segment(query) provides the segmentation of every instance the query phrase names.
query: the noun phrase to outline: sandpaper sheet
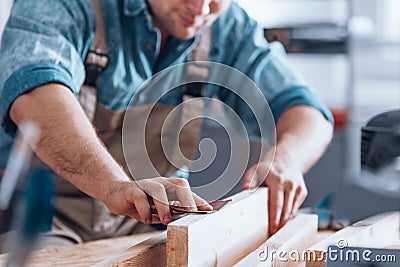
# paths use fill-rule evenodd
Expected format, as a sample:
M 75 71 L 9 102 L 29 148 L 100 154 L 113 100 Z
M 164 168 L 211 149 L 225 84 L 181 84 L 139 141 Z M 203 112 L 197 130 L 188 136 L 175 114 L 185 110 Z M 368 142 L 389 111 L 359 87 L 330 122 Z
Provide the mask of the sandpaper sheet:
M 219 210 L 223 207 L 228 203 L 232 201 L 231 199 L 226 199 L 228 200 L 216 200 L 208 202 L 213 208 L 213 210 L 211 211 L 202 211 L 204 210 L 190 211 L 186 210 L 184 207 L 176 205 L 170 204 L 171 215 L 176 216 L 174 215 L 191 214 L 208 214 L 213 213 Z M 151 208 L 153 214 L 157 216 L 157 211 L 154 205 L 152 205 Z
M 202 211 L 204 210 L 190 211 L 186 210 L 182 207 L 174 205 L 170 205 L 170 208 L 171 212 L 181 213 L 194 214 L 207 214 L 215 212 L 219 210 L 224 206 L 232 200 L 230 199 L 226 200 L 216 200 L 208 202 L 213 208 L 213 210 L 211 211 Z

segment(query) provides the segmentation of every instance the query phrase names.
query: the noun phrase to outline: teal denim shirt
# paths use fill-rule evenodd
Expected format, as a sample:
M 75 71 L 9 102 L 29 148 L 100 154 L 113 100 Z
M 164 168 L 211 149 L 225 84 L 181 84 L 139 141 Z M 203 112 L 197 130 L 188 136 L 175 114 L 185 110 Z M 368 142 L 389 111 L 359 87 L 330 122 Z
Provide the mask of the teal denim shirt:
M 3 120 L 3 126 L 0 133 L 0 167 L 5 166 L 16 128 L 8 116 L 10 106 L 17 97 L 39 86 L 52 82 L 60 83 L 66 86 L 77 96 L 85 78 L 84 59 L 93 39 L 95 24 L 95 19 L 90 0 L 16 0 L 4 32 L 0 52 L 0 70 L 1 116 Z M 109 64 L 98 80 L 98 101 L 110 109 L 116 111 L 125 109 L 133 95 L 144 82 L 158 72 L 170 66 L 186 62 L 197 41 L 198 37 L 188 40 L 169 39 L 161 56 L 159 57 L 160 32 L 152 25 L 150 13 L 144 0 L 101 0 L 106 29 L 107 43 L 110 59 Z M 262 29 L 234 1 L 229 9 L 213 24 L 210 57 L 210 61 L 226 64 L 244 73 L 256 83 L 269 103 L 275 120 L 288 108 L 295 105 L 308 105 L 317 109 L 329 120 L 333 122 L 330 112 L 295 71 L 289 67 L 285 57 L 285 51 L 279 43 L 269 43 L 265 40 Z M 234 106 L 236 99 L 221 92 L 221 97 L 226 104 Z M 249 109 L 236 110 L 244 118 L 252 118 L 245 114 Z

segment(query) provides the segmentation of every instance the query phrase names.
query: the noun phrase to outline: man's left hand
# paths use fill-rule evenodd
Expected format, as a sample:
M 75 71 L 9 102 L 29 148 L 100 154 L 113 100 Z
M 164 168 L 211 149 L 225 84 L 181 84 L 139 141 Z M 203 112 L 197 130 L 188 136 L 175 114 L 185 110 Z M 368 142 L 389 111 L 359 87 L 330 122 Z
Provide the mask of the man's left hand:
M 283 226 L 284 226 L 291 217 L 296 214 L 296 213 L 307 196 L 307 190 L 301 170 L 293 164 L 280 159 L 276 154 L 272 164 L 270 160 L 264 160 L 253 166 L 247 170 L 244 176 L 242 190 L 254 189 L 260 186 L 267 186 L 269 189 L 268 211 L 269 215 L 269 234 L 272 235 Z

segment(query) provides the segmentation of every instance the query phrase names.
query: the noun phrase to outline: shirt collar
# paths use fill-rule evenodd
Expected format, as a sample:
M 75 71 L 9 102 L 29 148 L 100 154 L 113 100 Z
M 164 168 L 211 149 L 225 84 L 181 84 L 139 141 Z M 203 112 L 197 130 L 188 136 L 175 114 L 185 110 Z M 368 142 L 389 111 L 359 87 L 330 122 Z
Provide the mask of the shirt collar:
M 143 10 L 147 7 L 146 6 L 145 0 L 124 0 L 123 6 L 125 15 L 129 16 L 133 16 L 137 15 Z

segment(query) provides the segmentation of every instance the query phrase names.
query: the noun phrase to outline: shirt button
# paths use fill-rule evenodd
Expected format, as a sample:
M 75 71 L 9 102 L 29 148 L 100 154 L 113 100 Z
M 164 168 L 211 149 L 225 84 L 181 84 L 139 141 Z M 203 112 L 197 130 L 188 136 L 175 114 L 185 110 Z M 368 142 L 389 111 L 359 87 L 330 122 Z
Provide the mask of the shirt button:
M 153 49 L 153 45 L 149 43 L 147 44 L 146 45 L 146 49 L 149 50 Z

